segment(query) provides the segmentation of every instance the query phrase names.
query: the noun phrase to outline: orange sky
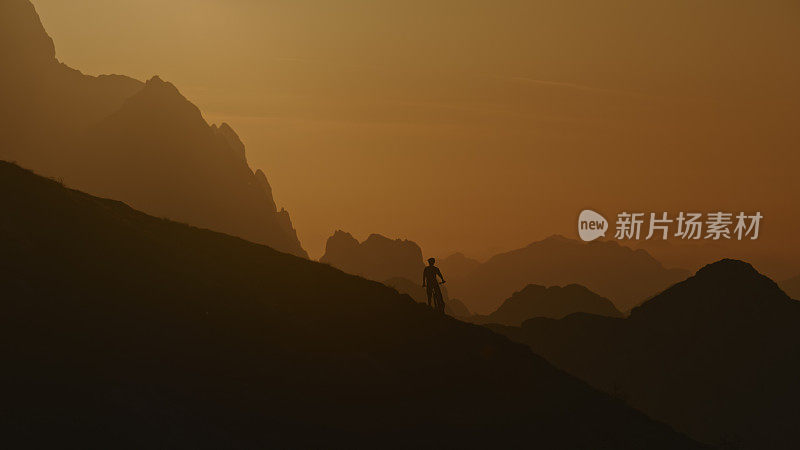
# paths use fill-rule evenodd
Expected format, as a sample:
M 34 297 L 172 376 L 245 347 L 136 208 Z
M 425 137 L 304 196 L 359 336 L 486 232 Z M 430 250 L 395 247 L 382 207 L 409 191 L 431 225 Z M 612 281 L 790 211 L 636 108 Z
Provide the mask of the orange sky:
M 800 5 L 795 1 L 597 1 L 343 0 L 115 0 L 33 0 L 47 30 L 55 40 L 59 59 L 89 74 L 122 73 L 144 80 L 155 74 L 175 83 L 211 122 L 228 121 L 247 144 L 250 166 L 266 170 L 278 203 L 289 210 L 303 244 L 313 258 L 321 256 L 325 239 L 338 227 L 363 238 L 373 232 L 416 240 L 427 255 L 443 256 L 455 250 L 479 257 L 520 246 L 554 233 L 576 237 L 576 214 L 585 207 L 612 214 L 622 210 L 761 211 L 765 218 L 760 245 L 785 262 L 772 264 L 781 277 L 800 271 L 796 223 L 800 218 L 798 169 L 800 161 Z

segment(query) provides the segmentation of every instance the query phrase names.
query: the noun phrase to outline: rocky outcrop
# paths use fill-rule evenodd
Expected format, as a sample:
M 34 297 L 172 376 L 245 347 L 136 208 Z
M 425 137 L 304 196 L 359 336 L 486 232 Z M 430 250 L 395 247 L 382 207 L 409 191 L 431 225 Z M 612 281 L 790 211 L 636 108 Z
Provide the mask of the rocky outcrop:
M 382 281 L 397 277 L 413 280 L 421 279 L 423 267 L 422 252 L 419 246 L 411 240 L 390 239 L 378 234 L 372 234 L 363 242 L 359 243 L 351 234 L 338 230 L 326 242 L 326 250 L 320 262 L 327 263 L 344 271 L 377 281 Z

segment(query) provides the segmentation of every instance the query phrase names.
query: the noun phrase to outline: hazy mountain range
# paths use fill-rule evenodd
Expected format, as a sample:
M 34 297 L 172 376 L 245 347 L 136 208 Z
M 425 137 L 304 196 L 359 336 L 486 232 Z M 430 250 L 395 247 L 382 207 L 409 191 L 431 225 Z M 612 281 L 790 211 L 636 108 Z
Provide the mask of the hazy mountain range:
M 614 448 L 689 449 L 702 447 L 625 405 L 558 370 L 526 348 L 488 330 L 443 316 L 383 285 L 247 241 L 145 215 L 120 202 L 88 196 L 7 163 L 0 165 L 0 284 L 3 288 L 0 330 L 4 362 L 2 423 L 4 440 L 39 447 L 67 444 L 87 448 L 168 446 L 185 448 L 434 447 L 482 448 L 533 445 L 549 448 Z
M 749 264 L 735 260 L 722 260 L 701 269 L 692 277 L 671 287 L 633 310 L 626 320 L 576 313 L 560 320 L 539 318 L 526 321 L 520 328 L 495 326 L 491 328 L 529 346 L 559 367 L 620 398 L 654 418 L 665 422 L 699 440 L 729 448 L 758 449 L 791 449 L 797 447 L 796 424 L 800 418 L 797 406 L 800 401 L 800 326 L 800 303 L 788 297 L 773 281 L 759 273 Z
M 668 286 L 687 277 L 690 273 L 681 269 L 666 269 L 644 250 L 634 250 L 614 242 L 598 241 L 587 243 L 558 236 L 554 236 L 510 252 L 499 254 L 482 263 L 458 253 L 436 261 L 448 283 L 450 297 L 457 298 L 470 310 L 488 315 L 500 308 L 502 303 L 529 285 L 564 286 L 572 284 L 580 284 L 600 298 L 611 300 L 613 309 L 603 308 L 591 310 L 614 316 L 616 310 L 627 311 Z M 424 266 L 422 249 L 414 241 L 388 238 L 374 233 L 361 243 L 348 233 L 339 230 L 327 240 L 325 255 L 319 260 L 350 273 L 378 281 L 400 278 L 411 281 L 420 280 Z M 585 299 L 574 298 L 578 303 L 570 305 L 563 304 L 563 311 L 570 311 Z M 565 291 L 567 297 L 586 297 L 570 288 Z M 475 319 L 482 322 L 484 316 Z
M 181 95 L 174 86 L 156 77 L 145 83 L 123 76 L 86 76 L 56 60 L 54 43 L 45 31 L 33 6 L 26 0 L 4 0 L 0 5 L 0 61 L 4 68 L 0 76 L 0 158 L 20 163 L 45 175 L 63 180 L 67 185 L 100 195 L 122 200 L 149 213 L 242 237 L 296 255 L 305 256 L 287 212 L 276 208 L 269 183 L 262 171 L 253 172 L 248 165 L 243 144 L 229 125 L 209 126 L 197 108 Z
M 643 250 L 633 250 L 613 242 L 596 241 L 587 243 L 558 236 L 554 236 L 516 250 L 496 255 L 474 269 L 461 279 L 453 280 L 450 286 L 450 294 L 463 300 L 470 310 L 483 314 L 487 314 L 497 309 L 504 300 L 529 284 L 554 285 L 580 284 L 601 296 L 610 299 L 619 310 L 627 311 L 672 284 L 686 278 L 690 273 L 681 269 L 667 269 Z
M 518 326 L 528 319 L 540 317 L 559 319 L 574 313 L 585 313 L 611 317 L 622 317 L 622 313 L 616 309 L 611 301 L 596 294 L 581 285 L 573 284 L 565 286 L 554 286 L 548 287 L 531 284 L 511 296 L 495 311 L 488 315 L 478 315 L 470 317 L 469 321 L 477 323 L 491 323 Z

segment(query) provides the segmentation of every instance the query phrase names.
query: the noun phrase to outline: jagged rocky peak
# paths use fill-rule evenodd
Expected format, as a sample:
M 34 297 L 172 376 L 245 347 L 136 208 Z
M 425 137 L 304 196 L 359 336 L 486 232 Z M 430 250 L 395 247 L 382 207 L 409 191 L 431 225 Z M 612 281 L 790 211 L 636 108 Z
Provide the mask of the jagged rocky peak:
M 15 67 L 13 65 L 27 65 L 39 63 L 51 63 L 55 61 L 55 44 L 45 30 L 33 5 L 28 0 L 1 0 L 0 5 L 0 59 L 15 64 L 3 68 L 4 72 Z
M 277 212 L 277 207 L 274 201 L 272 189 L 270 184 L 264 172 L 260 169 L 258 169 L 253 176 L 258 189 L 260 189 L 264 195 L 265 201 L 268 205 L 269 209 L 274 212 Z M 283 208 L 282 212 L 286 211 Z M 286 214 L 288 217 L 288 212 Z
M 199 108 L 182 95 L 175 85 L 162 79 L 158 76 L 154 76 L 147 81 L 142 89 L 125 101 L 121 109 L 114 114 L 118 116 L 128 117 L 132 120 L 137 120 L 140 126 L 148 126 L 145 124 L 156 124 L 160 126 L 169 126 L 173 133 L 189 133 L 202 132 L 204 136 L 209 136 L 212 132 L 210 127 L 203 117 Z
M 408 248 L 419 248 L 419 246 L 414 242 L 407 239 L 399 239 L 401 238 L 392 239 L 377 233 L 372 233 L 368 237 L 363 243 L 369 243 L 382 244 L 395 245 Z
M 261 169 L 256 169 L 255 176 L 257 180 L 258 185 L 271 195 L 272 189 L 265 174 Z
M 221 137 L 232 151 L 235 156 L 242 161 L 246 163 L 246 149 L 244 144 L 236 132 L 227 123 L 223 122 L 220 126 L 212 125 L 212 129 L 217 136 Z M 266 178 L 262 171 L 261 175 L 266 182 Z M 267 186 L 269 189 L 270 194 L 271 192 L 268 182 Z
M 330 237 L 329 237 L 326 243 L 326 255 L 337 253 L 344 251 L 349 251 L 358 248 L 359 242 L 349 233 L 342 230 L 338 230 Z M 321 260 L 325 259 L 324 255 Z
M 302 248 L 299 248 L 299 242 L 296 231 L 291 221 L 290 214 L 285 208 L 281 208 L 281 210 L 275 214 L 276 219 L 280 229 L 287 233 L 287 235 L 294 237 L 297 243 L 299 250 L 297 255 L 302 257 L 307 258 L 308 256 Z
M 407 261 L 422 261 L 422 252 L 420 247 L 416 242 L 406 239 L 392 239 L 380 234 L 373 233 L 369 235 L 367 239 L 360 245 L 368 251 L 387 252 L 386 256 L 395 258 L 400 260 L 404 259 Z
M 0 111 L 12 131 L 0 137 L 0 158 L 21 161 L 31 168 L 51 176 L 64 177 L 74 188 L 122 201 L 146 212 L 237 236 L 306 258 L 286 211 L 278 213 L 269 184 L 263 174 L 255 174 L 247 164 L 244 143 L 227 123 L 213 128 L 204 118 L 199 108 L 182 95 L 176 86 L 156 75 L 144 83 L 120 76 L 90 77 L 55 60 L 55 49 L 31 3 L 25 0 L 0 0 L 0 85 L 8 88 L 0 103 Z
M 379 234 L 372 234 L 364 241 L 360 243 L 350 234 L 338 229 L 327 241 L 325 253 L 320 261 L 334 266 L 344 271 L 377 281 L 382 281 L 396 277 L 411 279 L 416 279 L 420 277 L 423 266 L 421 249 L 415 242 L 403 239 L 391 239 Z
M 175 85 L 162 79 L 157 74 L 146 81 L 144 89 L 140 92 L 139 97 L 146 96 L 152 99 L 156 99 L 167 100 L 181 104 L 185 103 L 192 104 L 185 96 L 183 96 Z M 200 113 L 199 108 L 195 107 L 198 113 Z
M 145 82 L 145 89 L 149 89 L 154 92 L 160 92 L 165 95 L 174 95 L 186 100 L 186 99 L 179 91 L 175 85 L 169 82 L 165 81 L 158 75 L 155 75 Z
M 164 85 L 171 84 L 171 83 L 164 82 L 162 78 L 158 75 L 154 75 L 145 83 L 149 86 L 160 86 Z

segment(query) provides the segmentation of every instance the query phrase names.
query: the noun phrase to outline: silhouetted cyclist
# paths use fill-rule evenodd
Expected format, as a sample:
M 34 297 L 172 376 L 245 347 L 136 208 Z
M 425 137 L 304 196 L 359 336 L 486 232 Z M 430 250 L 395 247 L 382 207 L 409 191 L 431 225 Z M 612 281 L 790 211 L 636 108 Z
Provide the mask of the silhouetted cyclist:
M 440 270 L 435 265 L 435 258 L 428 258 L 428 265 L 423 272 L 423 287 L 427 287 L 427 295 L 428 305 L 430 308 L 432 297 L 434 302 L 433 308 L 443 313 L 445 309 L 445 306 L 439 282 L 437 276 L 440 278 L 442 283 L 446 282 L 443 277 Z

